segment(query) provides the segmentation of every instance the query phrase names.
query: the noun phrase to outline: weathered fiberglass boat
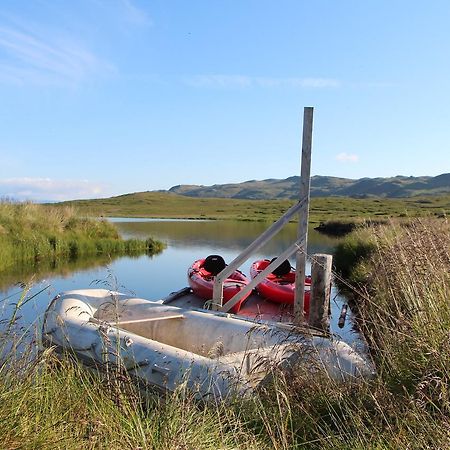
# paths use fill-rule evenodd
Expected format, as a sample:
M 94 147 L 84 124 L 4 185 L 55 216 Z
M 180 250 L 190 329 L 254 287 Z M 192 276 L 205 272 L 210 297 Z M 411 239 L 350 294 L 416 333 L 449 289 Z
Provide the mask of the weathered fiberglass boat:
M 255 288 L 261 296 L 271 301 L 278 303 L 290 305 L 294 305 L 295 289 L 295 284 L 296 272 L 294 267 L 293 269 L 287 259 L 282 264 L 264 278 Z M 256 276 L 269 266 L 271 262 L 269 259 L 264 259 L 253 262 L 250 268 L 250 275 L 253 280 Z M 309 313 L 311 278 L 311 276 L 305 277 L 304 310 L 307 316 Z
M 273 372 L 274 368 L 286 370 L 301 362 L 325 369 L 334 379 L 343 380 L 349 377 L 371 376 L 371 366 L 344 342 L 333 340 L 323 334 L 299 334 L 295 327 L 284 324 L 261 324 L 230 314 L 190 307 L 173 306 L 176 301 L 188 306 L 190 295 L 186 289 L 159 301 L 152 301 L 102 289 L 71 290 L 55 297 L 48 307 L 43 321 L 42 334 L 44 344 L 55 346 L 58 350 L 70 352 L 87 364 L 101 366 L 106 363 L 121 364 L 132 376 L 162 390 L 172 391 L 183 382 L 199 398 L 209 397 L 223 398 L 232 393 L 246 394 L 261 386 Z

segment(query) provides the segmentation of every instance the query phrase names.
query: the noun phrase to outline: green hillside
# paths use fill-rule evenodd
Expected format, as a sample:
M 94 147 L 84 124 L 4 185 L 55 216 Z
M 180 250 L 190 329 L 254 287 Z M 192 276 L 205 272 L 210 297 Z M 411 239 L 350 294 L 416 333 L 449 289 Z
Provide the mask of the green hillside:
M 432 177 L 413 177 L 399 176 L 388 178 L 362 178 L 357 180 L 326 176 L 312 176 L 311 181 L 311 197 L 317 197 L 340 196 L 362 198 L 370 197 L 393 198 L 400 198 L 427 195 L 433 195 L 450 194 L 450 173 Z M 299 188 L 299 176 L 295 176 L 284 179 L 253 180 L 240 183 L 207 186 L 189 185 L 178 185 L 171 188 L 169 192 L 192 197 L 210 198 L 214 197 L 244 199 L 294 199 L 298 196 Z
M 76 206 L 77 210 L 86 215 L 116 217 L 190 218 L 203 219 L 262 220 L 276 220 L 295 202 L 291 200 L 250 200 L 219 198 L 200 198 L 188 197 L 168 192 L 142 192 L 103 199 L 84 200 L 65 202 L 56 205 L 71 205 Z M 347 220 L 352 221 L 362 218 L 407 217 L 420 216 L 429 214 L 439 216 L 450 214 L 450 195 L 431 197 L 416 197 L 404 199 L 391 199 L 369 198 L 362 199 L 342 197 L 312 198 L 310 208 L 310 223 L 316 223 L 332 220 Z

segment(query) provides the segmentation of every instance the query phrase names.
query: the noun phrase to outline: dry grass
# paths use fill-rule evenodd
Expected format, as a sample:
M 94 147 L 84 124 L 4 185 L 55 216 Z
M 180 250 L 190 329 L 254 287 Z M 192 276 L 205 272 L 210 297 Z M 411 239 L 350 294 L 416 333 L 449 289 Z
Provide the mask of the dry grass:
M 405 226 L 392 224 L 388 227 L 380 227 L 375 230 L 375 250 L 369 262 L 358 269 L 366 275 L 366 285 L 372 296 L 360 298 L 359 304 L 364 332 L 374 347 L 374 354 L 390 383 L 411 393 L 415 398 L 424 400 L 425 391 L 429 401 L 437 410 L 450 412 L 450 396 L 448 387 L 450 383 L 450 228 L 448 221 L 417 219 Z
M 358 298 L 362 329 L 370 341 L 372 354 L 379 370 L 375 380 L 341 385 L 323 375 L 299 368 L 293 378 L 285 379 L 281 374 L 262 392 L 248 399 L 236 399 L 225 404 L 199 404 L 181 387 L 176 393 L 163 397 L 150 394 L 143 399 L 125 374 L 116 371 L 106 384 L 104 377 L 87 371 L 69 359 L 59 360 L 50 352 L 43 353 L 34 363 L 19 371 L 4 364 L 0 370 L 0 448 L 96 448 L 215 449 L 220 448 L 261 449 L 447 449 L 450 441 L 450 298 L 450 236 L 448 222 L 418 219 L 405 226 L 391 224 L 371 230 L 373 249 L 354 268 L 360 280 L 364 280 L 366 294 Z

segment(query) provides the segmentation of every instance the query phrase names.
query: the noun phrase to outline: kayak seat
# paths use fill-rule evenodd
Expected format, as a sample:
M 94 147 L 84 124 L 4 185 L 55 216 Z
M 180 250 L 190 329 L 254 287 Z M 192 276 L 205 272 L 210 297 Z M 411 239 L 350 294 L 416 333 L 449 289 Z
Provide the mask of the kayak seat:
M 291 266 L 289 261 L 288 260 L 284 260 L 277 268 L 272 271 L 272 274 L 276 275 L 278 277 L 282 277 L 290 273 L 291 269 Z M 277 258 L 272 258 L 272 261 L 271 259 L 270 263 L 274 261 Z
M 208 272 L 212 274 L 212 275 L 216 275 L 222 271 L 226 266 L 226 264 L 223 258 L 219 255 L 210 255 L 206 257 L 202 267 Z

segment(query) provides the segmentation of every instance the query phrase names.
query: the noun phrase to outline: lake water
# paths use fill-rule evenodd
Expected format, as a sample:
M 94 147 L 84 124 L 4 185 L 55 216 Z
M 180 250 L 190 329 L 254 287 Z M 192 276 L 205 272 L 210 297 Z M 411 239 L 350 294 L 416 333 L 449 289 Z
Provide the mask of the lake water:
M 51 274 L 43 279 L 36 279 L 28 297 L 42 289 L 47 288 L 21 308 L 19 322 L 19 326 L 24 330 L 32 330 L 42 316 L 48 304 L 57 293 L 67 290 L 94 287 L 100 287 L 134 294 L 140 297 L 155 300 L 166 296 L 170 293 L 187 286 L 187 269 L 193 261 L 211 254 L 221 254 L 226 262 L 230 262 L 260 234 L 268 227 L 268 223 L 225 221 L 211 221 L 114 218 L 110 221 L 115 223 L 124 238 L 144 238 L 151 236 L 166 243 L 168 247 L 160 254 L 152 257 L 144 256 L 134 258 L 124 257 L 92 267 L 59 275 Z M 254 260 L 262 258 L 272 258 L 288 247 L 296 239 L 296 224 L 288 224 L 272 241 L 254 255 L 240 269 L 248 275 L 250 265 Z M 358 334 L 353 330 L 353 324 L 350 315 L 343 330 L 337 327 L 337 319 L 345 299 L 339 296 L 333 287 L 332 296 L 332 331 L 341 336 L 345 341 L 359 346 Z M 330 253 L 338 240 L 310 230 L 308 237 L 308 254 L 321 253 Z M 13 286 L 3 291 L 0 297 L 0 313 L 3 320 L 10 316 L 13 306 L 20 298 L 22 290 L 19 286 Z M 291 264 L 296 260 L 291 257 Z M 306 273 L 310 273 L 309 265 Z

